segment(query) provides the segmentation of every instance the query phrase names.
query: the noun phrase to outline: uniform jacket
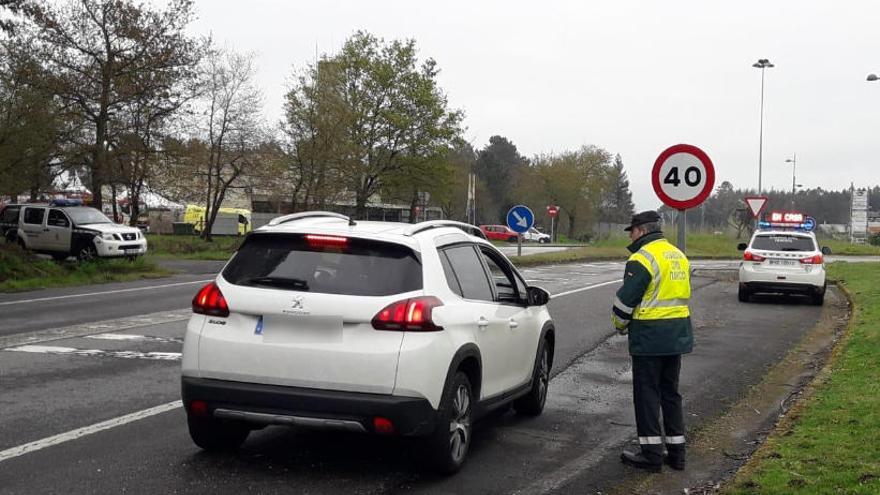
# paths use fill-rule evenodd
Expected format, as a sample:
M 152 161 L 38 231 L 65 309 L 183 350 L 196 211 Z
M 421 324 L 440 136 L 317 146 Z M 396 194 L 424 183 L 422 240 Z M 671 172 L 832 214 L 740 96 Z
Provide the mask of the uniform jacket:
M 614 301 L 612 319 L 618 330 L 628 329 L 629 349 L 630 354 L 636 356 L 655 356 L 678 355 L 691 352 L 693 345 L 693 334 L 690 316 L 669 318 L 653 319 L 639 315 L 639 307 L 653 278 L 651 271 L 636 259 L 636 253 L 649 244 L 658 242 L 668 244 L 660 231 L 642 236 L 626 248 L 633 254 L 626 264 L 623 285 L 617 292 Z M 672 252 L 673 255 L 684 257 L 673 245 L 657 246 Z M 665 282 L 661 276 L 659 283 L 661 288 Z M 689 291 L 689 273 L 687 282 Z

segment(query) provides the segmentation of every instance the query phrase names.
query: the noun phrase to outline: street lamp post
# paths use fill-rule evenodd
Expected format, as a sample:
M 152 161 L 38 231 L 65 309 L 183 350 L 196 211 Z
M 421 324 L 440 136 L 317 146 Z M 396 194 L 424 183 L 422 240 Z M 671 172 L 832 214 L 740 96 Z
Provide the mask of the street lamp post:
M 776 67 L 767 59 L 760 59 L 751 66 L 753 67 L 761 69 L 761 92 L 760 115 L 759 149 L 759 163 L 758 186 L 758 194 L 762 194 L 762 162 L 763 140 L 763 117 L 764 95 L 764 73 L 766 68 L 771 68 Z
M 792 210 L 794 210 L 795 205 L 796 183 L 796 152 L 791 159 L 786 159 L 785 162 L 788 163 L 792 163 L 793 167 L 792 178 Z

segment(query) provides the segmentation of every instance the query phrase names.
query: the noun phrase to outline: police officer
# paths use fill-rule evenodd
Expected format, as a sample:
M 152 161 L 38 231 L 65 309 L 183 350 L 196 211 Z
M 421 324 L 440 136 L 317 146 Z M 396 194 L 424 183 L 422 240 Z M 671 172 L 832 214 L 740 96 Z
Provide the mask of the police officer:
M 664 238 L 660 228 L 660 215 L 654 211 L 644 211 L 633 216 L 628 231 L 632 242 L 627 248 L 632 254 L 626 263 L 623 285 L 617 292 L 613 302 L 612 321 L 618 332 L 627 335 L 632 362 L 634 407 L 640 451 L 624 451 L 621 455 L 622 462 L 653 472 L 661 472 L 664 456 L 664 442 L 667 452 L 666 463 L 674 469 L 683 470 L 685 465 L 685 445 L 682 400 L 678 390 L 681 355 L 692 351 L 693 335 L 688 305 L 691 292 L 689 277 L 689 262 L 683 253 Z M 661 432 L 660 413 L 662 408 L 663 426 Z

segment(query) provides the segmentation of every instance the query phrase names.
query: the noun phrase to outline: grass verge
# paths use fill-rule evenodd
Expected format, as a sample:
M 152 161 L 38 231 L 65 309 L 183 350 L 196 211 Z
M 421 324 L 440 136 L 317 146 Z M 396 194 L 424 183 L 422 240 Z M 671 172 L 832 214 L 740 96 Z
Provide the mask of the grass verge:
M 231 255 L 240 245 L 244 237 L 238 237 L 218 236 L 213 238 L 212 242 L 207 242 L 196 236 L 170 235 L 147 234 L 149 256 L 153 257 L 198 260 L 216 260 L 223 261 L 228 260 Z
M 98 260 L 86 263 L 72 262 L 57 262 L 43 259 L 23 251 L 15 245 L 4 244 L 0 246 L 0 292 L 14 292 L 54 287 L 61 287 L 110 282 L 128 281 L 146 278 L 156 278 L 171 275 L 170 271 L 161 268 L 141 257 L 132 262 L 120 259 L 110 260 Z
M 826 369 L 809 389 L 807 399 L 797 406 L 738 474 L 726 491 L 730 494 L 776 493 L 817 494 L 837 493 L 880 494 L 880 364 L 880 284 L 880 263 L 833 263 L 829 269 L 829 276 L 838 280 L 853 302 L 853 311 L 848 334 L 838 346 Z

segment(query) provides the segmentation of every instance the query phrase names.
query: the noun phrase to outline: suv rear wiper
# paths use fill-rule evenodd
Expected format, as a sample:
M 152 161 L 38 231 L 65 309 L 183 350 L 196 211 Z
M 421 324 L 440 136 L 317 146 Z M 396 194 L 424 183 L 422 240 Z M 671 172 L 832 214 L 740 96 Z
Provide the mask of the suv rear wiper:
M 307 281 L 301 279 L 266 276 L 242 279 L 241 283 L 246 284 L 260 285 L 282 287 L 305 291 L 309 291 L 309 287 Z

